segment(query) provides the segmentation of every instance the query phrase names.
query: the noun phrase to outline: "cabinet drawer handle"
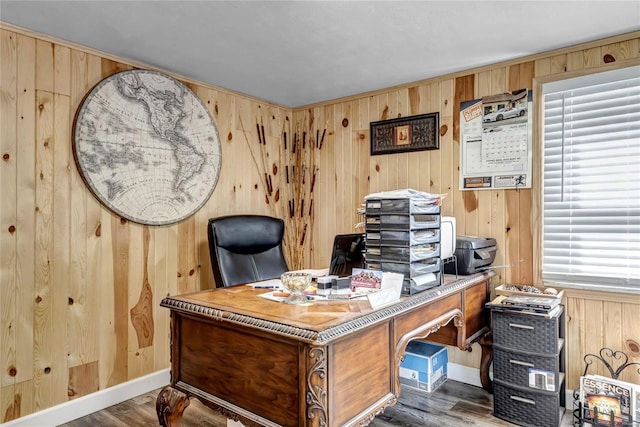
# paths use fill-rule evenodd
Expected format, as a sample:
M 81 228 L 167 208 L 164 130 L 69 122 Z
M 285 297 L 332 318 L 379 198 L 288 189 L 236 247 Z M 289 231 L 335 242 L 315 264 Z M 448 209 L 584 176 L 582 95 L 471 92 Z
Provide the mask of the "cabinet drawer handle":
M 511 399 L 517 401 L 528 404 L 533 405 L 537 404 L 536 403 L 535 401 L 517 396 L 510 396 Z
M 510 327 L 523 329 L 534 330 L 535 328 L 533 326 L 525 325 L 514 323 L 509 323 L 509 325 Z
M 531 363 L 510 359 L 512 360 L 509 360 L 510 363 L 523 366 L 530 367 L 535 367 L 535 365 Z

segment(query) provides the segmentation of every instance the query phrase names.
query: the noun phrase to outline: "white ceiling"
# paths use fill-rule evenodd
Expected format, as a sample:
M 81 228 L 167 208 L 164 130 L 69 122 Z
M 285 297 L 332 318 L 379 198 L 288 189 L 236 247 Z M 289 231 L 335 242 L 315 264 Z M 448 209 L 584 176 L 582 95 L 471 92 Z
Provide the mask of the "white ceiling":
M 0 20 L 95 49 L 285 106 L 295 107 L 402 84 L 640 29 L 640 0 L 621 1 L 233 1 L 31 1 L 0 0 Z

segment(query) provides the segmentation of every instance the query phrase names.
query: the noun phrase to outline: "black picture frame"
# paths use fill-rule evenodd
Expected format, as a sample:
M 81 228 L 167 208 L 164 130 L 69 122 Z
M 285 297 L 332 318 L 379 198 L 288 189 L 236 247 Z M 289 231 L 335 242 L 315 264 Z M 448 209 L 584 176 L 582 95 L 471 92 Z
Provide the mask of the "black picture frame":
M 370 123 L 370 155 L 376 155 L 439 149 L 439 112 L 425 114 L 373 122 Z

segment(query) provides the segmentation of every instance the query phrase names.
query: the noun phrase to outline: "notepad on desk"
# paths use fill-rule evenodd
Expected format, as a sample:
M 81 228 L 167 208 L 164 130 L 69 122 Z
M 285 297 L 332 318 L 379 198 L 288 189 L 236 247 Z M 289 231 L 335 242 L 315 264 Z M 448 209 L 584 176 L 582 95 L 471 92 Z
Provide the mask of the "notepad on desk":
M 274 291 L 270 291 L 272 292 L 268 292 L 258 295 L 259 297 L 264 298 L 271 301 L 280 302 L 284 302 L 287 300 L 288 296 L 280 296 L 274 295 Z

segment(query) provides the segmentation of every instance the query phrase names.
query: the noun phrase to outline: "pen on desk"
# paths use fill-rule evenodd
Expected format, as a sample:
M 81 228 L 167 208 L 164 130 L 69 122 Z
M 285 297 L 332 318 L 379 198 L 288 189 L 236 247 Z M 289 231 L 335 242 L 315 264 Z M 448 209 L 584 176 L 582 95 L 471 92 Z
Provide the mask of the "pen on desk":
M 281 287 L 278 285 L 254 285 L 253 288 L 256 289 L 278 289 Z

